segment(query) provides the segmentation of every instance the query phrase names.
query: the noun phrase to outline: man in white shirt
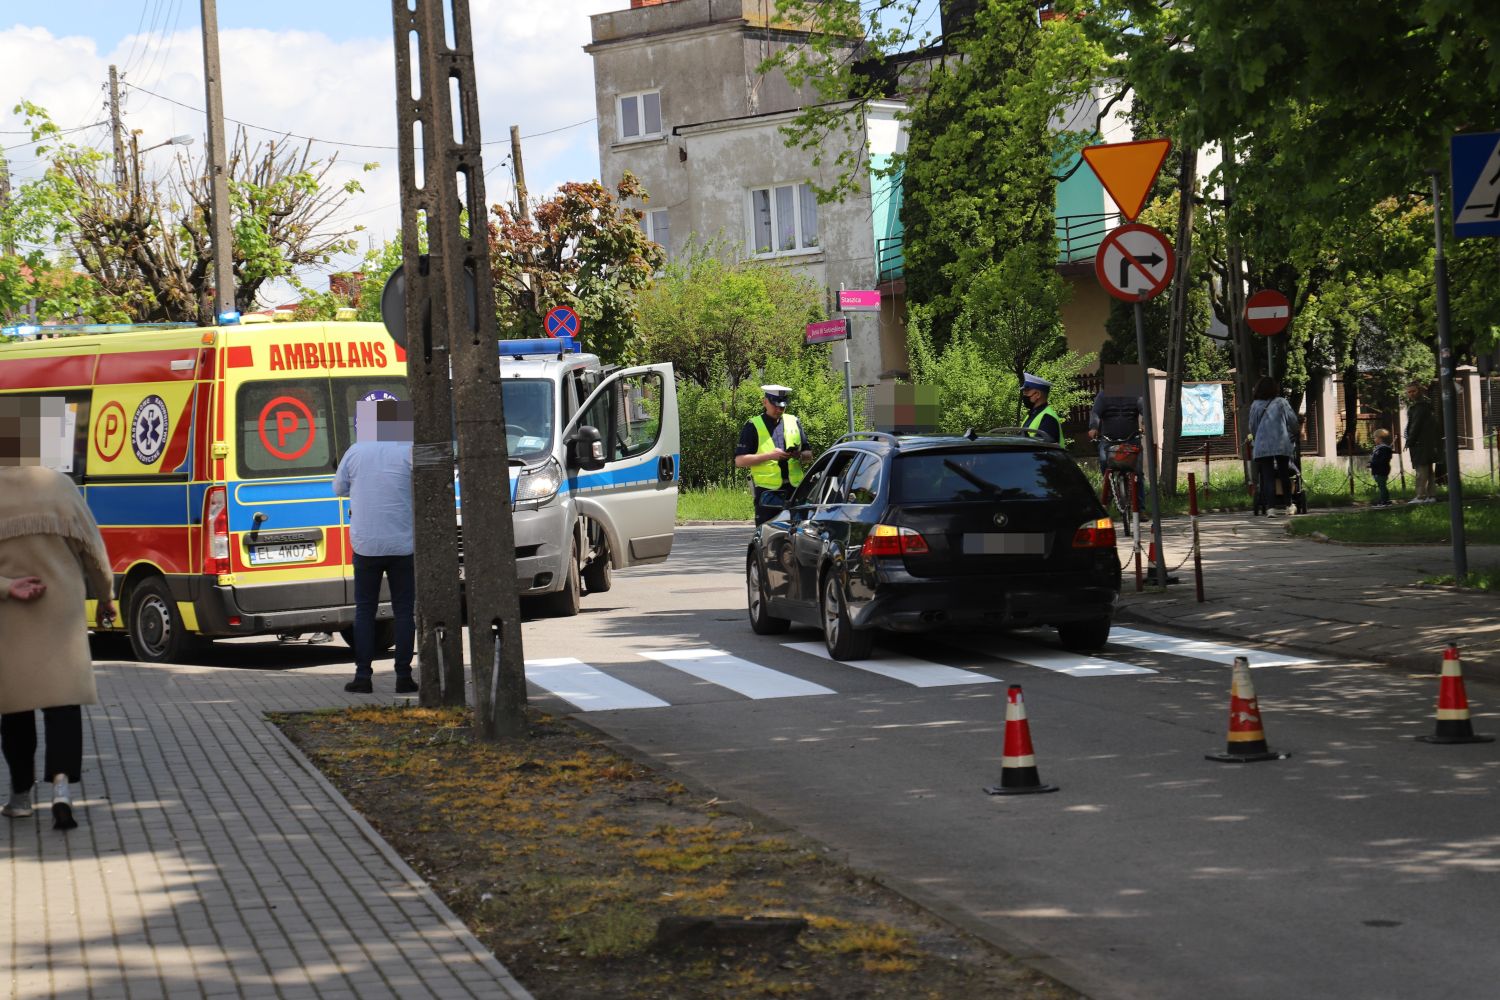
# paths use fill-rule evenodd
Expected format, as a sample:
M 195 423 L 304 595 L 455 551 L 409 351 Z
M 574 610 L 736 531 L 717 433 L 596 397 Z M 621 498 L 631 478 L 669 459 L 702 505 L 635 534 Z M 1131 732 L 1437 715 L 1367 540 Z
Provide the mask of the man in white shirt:
M 334 494 L 350 498 L 350 536 L 353 553 L 355 601 L 355 679 L 344 686 L 347 692 L 373 693 L 372 668 L 376 642 L 375 629 L 382 579 L 388 582 L 395 629 L 395 691 L 402 695 L 419 690 L 411 672 L 415 637 L 414 608 L 414 527 L 412 493 L 412 409 L 410 401 L 366 399 L 356 405 L 356 443 L 343 455 L 334 480 Z

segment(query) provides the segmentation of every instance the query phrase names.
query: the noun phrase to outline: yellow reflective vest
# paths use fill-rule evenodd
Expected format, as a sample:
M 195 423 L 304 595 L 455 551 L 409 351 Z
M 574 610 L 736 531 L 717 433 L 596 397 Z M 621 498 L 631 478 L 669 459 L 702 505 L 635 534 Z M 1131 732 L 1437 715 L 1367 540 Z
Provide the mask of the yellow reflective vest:
M 784 484 L 780 461 L 767 461 L 751 467 L 752 480 L 756 486 L 766 489 L 779 489 Z M 793 415 L 783 413 L 780 424 L 783 429 L 784 450 L 795 453 L 802 451 L 803 441 L 799 422 Z M 776 447 L 772 434 L 766 423 L 765 417 L 763 413 L 749 421 L 756 428 L 758 439 L 756 454 L 762 454 Z M 786 460 L 788 479 L 793 487 L 801 483 L 804 474 L 800 461 L 794 457 Z
M 1063 422 L 1061 416 L 1049 405 L 1029 415 L 1023 424 L 1023 428 L 1040 430 L 1042 421 L 1046 416 L 1050 416 L 1057 420 L 1059 432 L 1058 445 L 1067 448 L 1067 441 L 1062 429 Z

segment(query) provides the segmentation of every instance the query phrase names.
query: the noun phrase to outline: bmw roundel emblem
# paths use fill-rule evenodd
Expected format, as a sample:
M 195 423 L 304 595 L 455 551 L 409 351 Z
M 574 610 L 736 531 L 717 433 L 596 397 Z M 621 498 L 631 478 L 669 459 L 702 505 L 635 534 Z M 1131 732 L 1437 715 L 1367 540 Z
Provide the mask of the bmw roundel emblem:
M 169 419 L 166 404 L 160 396 L 148 395 L 140 402 L 133 416 L 131 438 L 132 448 L 138 462 L 143 465 L 153 465 L 161 457 L 167 442 Z
M 996 526 L 1003 527 L 1008 523 L 1008 517 L 1003 513 L 997 513 L 993 515 L 993 521 Z

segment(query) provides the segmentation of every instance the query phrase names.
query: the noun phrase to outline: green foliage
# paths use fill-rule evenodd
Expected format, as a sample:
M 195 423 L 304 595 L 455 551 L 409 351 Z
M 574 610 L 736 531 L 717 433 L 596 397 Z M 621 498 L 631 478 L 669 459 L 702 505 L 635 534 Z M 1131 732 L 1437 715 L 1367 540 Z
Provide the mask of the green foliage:
M 684 489 L 678 494 L 677 521 L 751 521 L 754 516 L 752 493 L 741 484 L 726 486 L 712 486 L 701 489 Z
M 357 320 L 371 322 L 381 322 L 380 297 L 388 278 L 403 262 L 403 250 L 400 237 L 368 250 L 358 270 L 364 275 L 361 282 Z M 425 226 L 419 241 L 419 250 L 425 252 L 426 246 Z
M 908 317 L 908 342 L 911 358 L 911 382 L 936 387 L 938 394 L 939 431 L 959 434 L 970 428 L 982 430 L 1019 424 L 1026 410 L 1019 393 L 1020 377 L 1011 362 L 994 351 L 984 332 L 973 328 L 961 318 L 945 344 L 937 346 L 931 332 L 932 318 L 928 308 L 913 306 Z M 1079 375 L 1094 362 L 1094 355 L 1077 355 L 1063 348 L 1060 329 L 1050 332 L 1049 345 L 1031 360 L 1029 369 L 1054 384 L 1048 400 L 1056 411 L 1065 414 L 1071 407 L 1090 401 L 1078 386 Z
M 731 247 L 693 244 L 637 296 L 638 322 L 634 356 L 651 362 L 672 361 L 678 375 L 706 388 L 719 372 L 735 387 L 770 358 L 796 354 L 801 348 L 805 324 L 824 318 L 823 290 L 809 279 L 789 269 L 754 261 L 726 262 L 724 258 L 733 256 Z
M 762 412 L 759 384 L 783 384 L 794 390 L 788 411 L 799 419 L 809 442 L 820 451 L 847 432 L 848 424 L 842 378 L 831 371 L 824 350 L 814 347 L 767 360 L 750 378 L 733 384 L 723 366 L 715 367 L 705 386 L 684 378 L 677 385 L 682 452 L 682 483 L 687 489 L 731 484 L 748 487 L 748 472 L 734 468 L 733 457 L 739 434 L 745 422 Z M 855 397 L 855 425 L 863 426 L 862 399 Z

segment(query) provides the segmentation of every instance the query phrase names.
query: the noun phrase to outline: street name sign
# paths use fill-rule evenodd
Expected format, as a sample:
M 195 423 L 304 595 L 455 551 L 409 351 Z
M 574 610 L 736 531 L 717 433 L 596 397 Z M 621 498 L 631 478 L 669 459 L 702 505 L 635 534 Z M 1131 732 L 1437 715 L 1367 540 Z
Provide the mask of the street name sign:
M 1455 134 L 1451 140 L 1450 157 L 1453 198 L 1453 229 L 1456 238 L 1500 236 L 1500 132 Z
M 847 318 L 806 324 L 804 341 L 806 345 L 849 339 L 849 326 Z
M 879 312 L 881 305 L 881 298 L 879 290 L 849 290 L 841 289 L 838 293 L 838 304 L 840 312 Z
M 579 318 L 577 314 L 572 308 L 565 306 L 558 306 L 551 309 L 544 317 L 544 329 L 548 336 L 556 338 L 561 337 L 574 337 L 578 334 L 579 326 Z
M 1176 264 L 1171 242 L 1165 234 L 1153 227 L 1132 223 L 1113 229 L 1101 243 L 1096 253 L 1095 263 L 1096 277 L 1107 292 L 1117 298 L 1132 302 L 1155 298 L 1170 284 Z
M 1118 207 L 1123 217 L 1132 222 L 1139 216 L 1162 164 L 1171 147 L 1169 139 L 1147 139 L 1132 142 L 1097 145 L 1084 148 L 1081 154 Z
M 1290 304 L 1286 296 L 1278 291 L 1267 289 L 1255 293 L 1246 300 L 1245 317 L 1247 324 L 1252 331 L 1263 336 L 1273 336 L 1285 330 L 1290 321 Z

